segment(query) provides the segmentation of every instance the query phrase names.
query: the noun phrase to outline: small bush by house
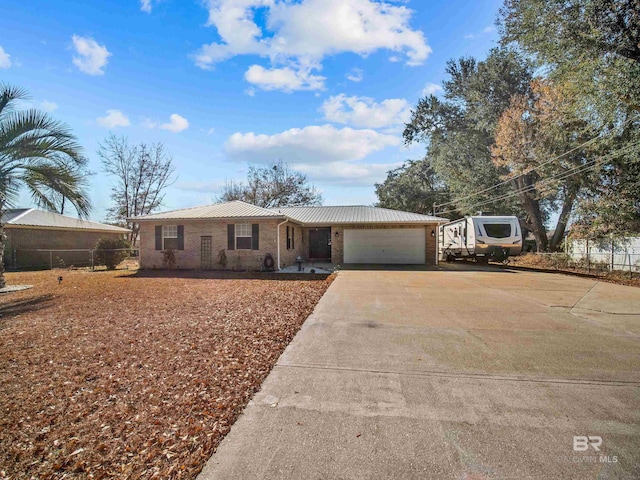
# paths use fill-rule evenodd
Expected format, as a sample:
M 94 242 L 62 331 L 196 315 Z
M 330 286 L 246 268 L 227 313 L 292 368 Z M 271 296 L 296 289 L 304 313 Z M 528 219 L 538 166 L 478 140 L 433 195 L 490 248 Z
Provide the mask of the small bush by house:
M 127 258 L 130 254 L 131 245 L 129 241 L 124 239 L 119 239 L 101 238 L 96 245 L 96 263 L 103 264 L 110 270 L 115 269 L 117 265 Z

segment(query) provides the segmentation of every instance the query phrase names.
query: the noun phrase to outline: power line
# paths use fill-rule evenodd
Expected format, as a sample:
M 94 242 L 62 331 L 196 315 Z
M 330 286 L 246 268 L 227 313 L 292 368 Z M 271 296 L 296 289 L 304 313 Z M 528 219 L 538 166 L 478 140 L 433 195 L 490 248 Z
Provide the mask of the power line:
M 562 180 L 578 173 L 581 173 L 601 164 L 607 159 L 614 158 L 622 154 L 632 152 L 635 147 L 640 146 L 640 141 L 626 146 L 616 151 L 607 154 L 599 158 L 589 161 L 584 164 L 578 165 L 569 169 L 538 181 L 532 184 L 481 202 L 473 204 L 468 208 L 475 208 L 502 200 L 534 190 L 540 186 L 551 182 L 555 180 Z M 436 212 L 439 215 L 455 212 L 455 208 L 441 212 Z
M 535 170 L 551 163 L 577 150 L 587 146 L 603 138 L 600 136 L 596 136 L 573 148 L 539 165 L 529 168 L 529 169 L 488 188 L 479 191 L 438 205 L 434 205 L 435 208 L 459 203 L 459 202 L 476 196 L 502 186 L 519 177 L 527 174 Z M 627 119 L 616 128 L 624 127 L 627 123 L 640 118 L 640 114 Z M 616 129 L 613 129 L 608 132 L 607 136 L 611 134 Z

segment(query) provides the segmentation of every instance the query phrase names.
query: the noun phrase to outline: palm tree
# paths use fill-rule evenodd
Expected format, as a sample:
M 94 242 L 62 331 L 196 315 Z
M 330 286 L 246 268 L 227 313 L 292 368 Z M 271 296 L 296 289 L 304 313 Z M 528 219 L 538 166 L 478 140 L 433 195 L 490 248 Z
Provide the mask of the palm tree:
M 81 217 L 86 217 L 91 209 L 86 189 L 86 174 L 84 169 L 86 162 L 76 138 L 64 124 L 54 120 L 47 114 L 34 109 L 24 110 L 16 110 L 17 102 L 28 98 L 27 92 L 23 89 L 0 83 L 0 288 L 5 287 L 3 254 L 5 237 L 1 218 L 7 208 L 13 207 L 18 198 L 19 191 L 24 187 L 29 191 L 35 204 L 50 211 L 59 211 L 66 200 L 70 203 Z

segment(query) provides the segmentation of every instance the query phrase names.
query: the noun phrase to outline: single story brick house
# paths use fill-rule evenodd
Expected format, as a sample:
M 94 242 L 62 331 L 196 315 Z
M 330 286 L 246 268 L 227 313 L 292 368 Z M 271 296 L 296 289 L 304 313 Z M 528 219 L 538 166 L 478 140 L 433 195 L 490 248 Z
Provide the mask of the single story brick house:
M 140 224 L 140 268 L 162 268 L 166 266 L 164 251 L 173 250 L 177 267 L 189 269 L 222 269 L 221 257 L 226 258 L 226 269 L 263 269 L 267 255 L 272 256 L 276 269 L 295 264 L 296 258 L 300 257 L 306 261 L 322 261 L 337 264 L 437 264 L 437 226 L 448 221 L 444 218 L 367 206 L 325 206 L 289 207 L 266 209 L 240 201 L 229 202 L 158 213 L 129 219 Z
M 99 239 L 104 238 L 118 239 L 129 233 L 127 229 L 31 208 L 7 209 L 1 219 L 6 237 L 4 251 L 4 261 L 7 269 L 39 268 L 76 265 L 74 266 L 90 265 L 91 260 L 90 250 L 94 249 Z

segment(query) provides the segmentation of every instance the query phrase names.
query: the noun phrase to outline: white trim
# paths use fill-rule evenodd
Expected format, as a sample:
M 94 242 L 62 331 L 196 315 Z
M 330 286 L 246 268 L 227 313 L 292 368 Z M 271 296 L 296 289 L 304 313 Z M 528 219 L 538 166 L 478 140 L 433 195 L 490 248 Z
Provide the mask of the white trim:
M 277 227 L 277 252 L 278 270 L 281 270 L 280 255 L 280 246 L 281 248 L 280 241 L 280 227 L 288 222 L 290 220 L 284 220 L 284 221 L 278 224 Z

